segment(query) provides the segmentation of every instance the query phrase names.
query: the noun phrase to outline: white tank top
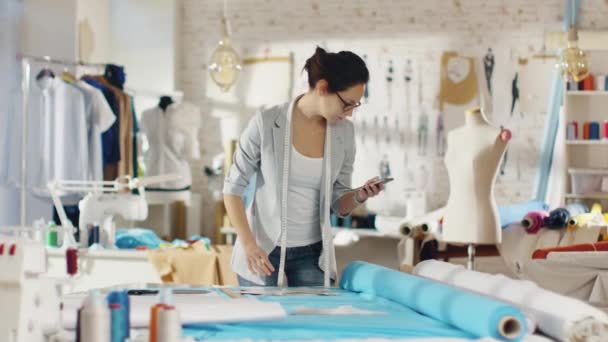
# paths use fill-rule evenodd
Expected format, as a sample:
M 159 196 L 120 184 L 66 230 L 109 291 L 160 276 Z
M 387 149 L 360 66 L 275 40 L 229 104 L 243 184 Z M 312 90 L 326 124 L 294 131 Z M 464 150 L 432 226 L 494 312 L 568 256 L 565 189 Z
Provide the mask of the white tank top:
M 287 247 L 296 247 L 308 245 L 321 241 L 322 237 L 320 223 L 320 194 L 323 158 L 313 158 L 302 155 L 292 144 L 291 163 L 288 185 L 287 206 Z

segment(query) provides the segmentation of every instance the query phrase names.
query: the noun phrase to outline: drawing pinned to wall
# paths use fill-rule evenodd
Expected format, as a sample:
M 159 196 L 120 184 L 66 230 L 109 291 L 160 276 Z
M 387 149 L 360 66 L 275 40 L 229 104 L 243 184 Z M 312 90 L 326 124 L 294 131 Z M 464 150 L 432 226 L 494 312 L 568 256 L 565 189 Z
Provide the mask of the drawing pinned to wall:
M 428 115 L 425 110 L 425 109 L 421 107 L 420 112 L 418 119 L 418 156 L 425 156 L 428 142 L 428 130 L 429 120 Z
M 386 74 L 386 80 L 387 102 L 387 107 L 390 111 L 392 107 L 392 90 L 394 78 L 394 72 L 393 61 L 389 59 Z
M 426 164 L 421 164 L 418 171 L 417 182 L 416 180 L 417 189 L 427 189 L 427 179 L 431 177 L 428 177 L 427 169 L 425 165 Z
M 436 153 L 438 157 L 440 157 L 444 156 L 446 147 L 445 128 L 444 123 L 443 112 L 438 112 L 437 116 L 436 129 Z
M 512 97 L 510 116 L 514 116 L 513 115 L 517 101 L 518 102 L 519 98 L 519 94 L 518 77 L 518 73 L 516 72 L 513 80 L 512 81 L 511 93 Z M 520 110 L 520 115 L 523 116 L 523 114 Z
M 491 48 L 488 48 L 488 50 L 486 54 L 483 59 L 486 83 L 489 94 L 492 95 L 492 81 L 491 83 L 493 71 L 494 70 L 495 58 Z
M 386 115 L 384 115 L 383 120 L 383 133 L 385 134 L 385 138 L 386 144 L 390 144 L 391 141 L 390 136 L 391 136 L 390 131 L 388 124 L 388 116 Z
M 384 154 L 381 161 L 380 160 L 379 169 L 379 173 L 382 178 L 386 178 L 391 176 L 391 171 L 389 159 L 387 154 Z
M 411 94 L 411 87 L 413 76 L 413 70 L 411 60 L 407 58 L 406 64 L 404 68 L 405 94 L 405 105 L 406 127 L 406 132 L 409 134 L 411 131 L 411 119 L 412 115 Z
M 427 147 L 428 139 L 429 120 L 428 115 L 423 105 L 423 96 L 422 79 L 420 76 L 418 79 L 418 108 L 419 112 L 418 119 L 418 126 L 417 130 L 418 138 L 418 156 L 425 156 Z M 421 69 L 419 75 L 423 75 Z M 419 65 L 419 69 L 423 66 Z
M 376 114 L 374 117 L 374 126 L 373 128 L 375 136 L 375 144 L 378 145 L 379 143 L 379 122 L 378 117 Z
M 396 116 L 395 119 L 395 128 L 399 139 L 398 140 L 401 147 L 403 147 L 405 144 L 405 135 L 400 126 L 398 116 Z
M 478 87 L 477 78 L 475 70 L 475 58 L 459 56 L 456 52 L 447 51 L 442 53 L 440 66 L 441 70 L 440 75 L 440 88 L 438 97 L 439 101 L 439 110 L 442 111 L 445 103 L 460 105 L 467 104 L 477 97 L 478 93 Z

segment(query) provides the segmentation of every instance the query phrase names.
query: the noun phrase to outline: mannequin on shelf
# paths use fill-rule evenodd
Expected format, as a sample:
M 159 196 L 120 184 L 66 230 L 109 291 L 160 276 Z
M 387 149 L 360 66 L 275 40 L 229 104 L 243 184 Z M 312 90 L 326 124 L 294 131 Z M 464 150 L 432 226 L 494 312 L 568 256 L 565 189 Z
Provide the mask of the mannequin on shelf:
M 164 112 L 167 110 L 168 106 L 174 103 L 173 99 L 169 96 L 161 96 L 160 99 L 158 106 L 162 109 L 163 113 Z
M 192 104 L 184 102 L 176 104 L 170 96 L 161 96 L 158 105 L 143 112 L 141 122 L 141 130 L 148 142 L 149 149 L 144 153 L 145 175 L 150 176 L 173 173 L 181 176 L 181 180 L 162 183 L 147 190 L 170 190 L 177 191 L 189 189 L 192 181 L 189 160 L 201 158 L 198 137 L 198 132 L 201 125 L 200 109 Z
M 501 230 L 497 206 L 494 197 L 493 187 L 501 161 L 511 137 L 511 131 L 492 126 L 478 107 L 467 111 L 465 119 L 465 125 L 448 133 L 447 140 L 447 149 L 444 161 L 447 169 L 450 182 L 450 195 L 444 211 L 443 238 L 444 242 L 451 242 L 469 244 L 469 259 L 472 269 L 472 254 L 474 254 L 474 245 L 481 244 L 501 244 Z

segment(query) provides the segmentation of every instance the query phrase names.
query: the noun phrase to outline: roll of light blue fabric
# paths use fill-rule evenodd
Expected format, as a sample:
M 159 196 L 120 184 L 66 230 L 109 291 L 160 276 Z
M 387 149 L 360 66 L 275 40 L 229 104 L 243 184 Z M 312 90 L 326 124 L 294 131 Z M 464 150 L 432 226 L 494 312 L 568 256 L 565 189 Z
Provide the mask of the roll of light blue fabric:
M 519 309 L 511 305 L 483 296 L 438 282 L 415 276 L 368 263 L 356 261 L 349 264 L 343 272 L 340 285 L 345 290 L 370 294 L 400 303 L 426 315 L 480 337 L 490 337 L 505 341 L 518 341 L 522 339 L 526 330 L 526 324 L 524 316 Z M 500 332 L 500 326 L 509 318 L 514 325 L 519 324 L 519 331 L 506 335 Z
M 519 223 L 524 218 L 527 213 L 535 211 L 539 211 L 548 210 L 548 206 L 543 201 L 533 200 L 522 202 L 516 204 L 503 206 L 498 206 L 501 227 L 504 228 L 511 224 L 515 223 Z

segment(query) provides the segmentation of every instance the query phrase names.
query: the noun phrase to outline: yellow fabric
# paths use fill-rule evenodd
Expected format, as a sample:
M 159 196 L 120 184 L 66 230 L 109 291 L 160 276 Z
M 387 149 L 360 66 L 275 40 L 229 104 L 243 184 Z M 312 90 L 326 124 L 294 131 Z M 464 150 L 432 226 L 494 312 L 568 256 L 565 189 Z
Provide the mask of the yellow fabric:
M 238 285 L 236 274 L 230 269 L 230 259 L 232 251 L 232 246 L 213 246 L 208 249 L 204 243 L 196 243 L 188 248 L 172 248 L 153 250 L 149 251 L 148 257 L 164 283 L 195 285 L 205 286 L 212 285 Z

